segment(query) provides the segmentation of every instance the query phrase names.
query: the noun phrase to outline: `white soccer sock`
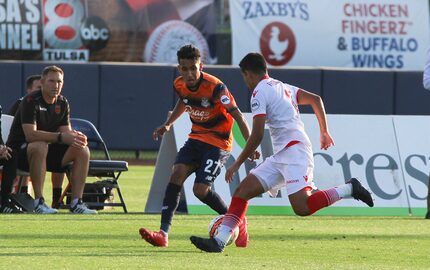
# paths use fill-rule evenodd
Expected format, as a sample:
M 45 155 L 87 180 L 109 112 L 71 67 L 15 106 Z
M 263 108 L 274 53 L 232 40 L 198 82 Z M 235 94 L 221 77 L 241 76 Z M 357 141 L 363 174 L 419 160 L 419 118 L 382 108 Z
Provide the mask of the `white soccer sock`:
M 71 205 L 71 208 L 75 207 L 77 204 L 79 200 L 79 198 L 74 198 L 71 202 L 70 207 Z
M 339 197 L 344 198 L 351 198 L 352 196 L 352 184 L 350 183 L 346 183 L 348 184 L 343 184 L 339 186 L 335 187 L 336 192 L 338 193 Z
M 218 228 L 218 231 L 216 236 L 215 239 L 216 240 L 224 246 L 227 244 L 230 239 L 232 234 L 232 228 L 229 227 L 221 224 Z

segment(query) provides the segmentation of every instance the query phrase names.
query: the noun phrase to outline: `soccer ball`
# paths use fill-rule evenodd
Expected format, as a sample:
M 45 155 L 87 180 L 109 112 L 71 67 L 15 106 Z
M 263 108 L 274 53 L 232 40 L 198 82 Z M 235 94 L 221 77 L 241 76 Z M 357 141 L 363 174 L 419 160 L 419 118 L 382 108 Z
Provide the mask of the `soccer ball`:
M 220 215 L 211 220 L 211 221 L 209 224 L 208 229 L 209 237 L 212 238 L 216 236 L 218 232 L 218 228 L 221 224 L 223 220 L 224 216 L 225 215 Z M 234 242 L 237 238 L 239 234 L 239 230 L 238 225 L 234 230 L 232 235 L 230 239 L 226 245 L 229 245 Z

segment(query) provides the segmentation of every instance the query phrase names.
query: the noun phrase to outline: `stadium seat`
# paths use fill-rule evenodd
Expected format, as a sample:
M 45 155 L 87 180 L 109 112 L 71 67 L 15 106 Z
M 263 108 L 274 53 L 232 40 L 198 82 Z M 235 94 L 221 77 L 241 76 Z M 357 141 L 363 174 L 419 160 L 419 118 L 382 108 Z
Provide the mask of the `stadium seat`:
M 6 142 L 9 135 L 10 129 L 12 125 L 14 118 L 14 117 L 10 115 L 2 114 L 1 117 L 1 129 L 2 133 L 1 135 L 4 142 Z
M 87 136 L 89 150 L 102 150 L 105 159 L 99 160 L 90 160 L 89 166 L 88 177 L 96 177 L 103 180 L 97 182 L 108 190 L 116 189 L 118 195 L 120 200 L 118 203 L 101 201 L 86 201 L 86 198 L 95 197 L 102 195 L 97 193 L 89 193 L 84 190 L 83 201 L 87 204 L 89 208 L 97 209 L 101 209 L 105 206 L 121 206 L 126 214 L 128 212 L 121 191 L 118 180 L 122 172 L 128 171 L 128 163 L 125 161 L 111 160 L 109 152 L 105 143 L 97 129 L 90 121 L 76 118 L 71 118 L 71 125 L 73 129 L 81 132 Z M 64 197 L 70 196 L 71 188 L 70 182 L 65 189 L 60 199 L 60 203 L 63 202 Z M 70 206 L 64 203 L 61 208 L 67 208 Z

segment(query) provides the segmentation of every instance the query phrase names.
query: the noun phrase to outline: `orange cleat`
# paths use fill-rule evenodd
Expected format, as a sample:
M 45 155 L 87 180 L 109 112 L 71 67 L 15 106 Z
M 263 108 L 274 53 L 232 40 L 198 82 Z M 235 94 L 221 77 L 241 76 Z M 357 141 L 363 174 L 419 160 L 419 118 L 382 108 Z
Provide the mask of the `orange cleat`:
M 140 228 L 139 231 L 140 234 L 142 238 L 143 239 L 154 246 L 161 247 L 168 247 L 168 237 L 165 233 L 161 231 L 159 232 L 155 232 L 144 228 Z
M 241 247 L 245 248 L 248 246 L 249 242 L 249 236 L 247 230 L 247 219 L 245 216 L 239 224 L 239 234 L 235 242 L 235 244 L 237 247 Z

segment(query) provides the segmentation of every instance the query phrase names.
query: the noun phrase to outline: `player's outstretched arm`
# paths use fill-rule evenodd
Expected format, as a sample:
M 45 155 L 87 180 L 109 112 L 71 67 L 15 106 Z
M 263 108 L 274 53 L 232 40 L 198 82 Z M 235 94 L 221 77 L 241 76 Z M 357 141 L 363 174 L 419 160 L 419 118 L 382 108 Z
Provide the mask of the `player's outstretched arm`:
M 171 125 L 180 117 L 185 110 L 186 108 L 183 102 L 179 99 L 178 100 L 172 112 L 164 124 L 160 126 L 155 129 L 152 135 L 154 140 L 158 140 L 158 137 L 161 136 L 170 129 Z
M 245 139 L 246 140 L 248 140 L 250 134 L 250 130 L 248 125 L 241 111 L 237 107 L 237 109 L 231 112 L 230 113 L 238 125 L 242 135 Z
M 244 148 L 239 156 L 230 168 L 227 169 L 225 176 L 226 182 L 231 182 L 234 174 L 239 168 L 244 161 L 253 154 L 263 139 L 265 122 L 265 115 L 255 116 L 253 120 L 253 128 Z
M 316 115 L 319 124 L 320 130 L 320 145 L 321 149 L 327 150 L 329 147 L 334 145 L 334 141 L 329 132 L 328 127 L 326 114 L 323 102 L 320 96 L 301 89 L 297 93 L 297 100 L 299 105 L 310 105 Z
M 242 135 L 246 141 L 247 141 L 250 135 L 250 130 L 246 120 L 244 117 L 244 116 L 241 111 L 237 108 L 237 109 L 231 112 L 230 113 L 238 125 Z M 261 154 L 257 151 L 254 151 L 248 158 L 252 160 L 259 159 L 260 155 Z

